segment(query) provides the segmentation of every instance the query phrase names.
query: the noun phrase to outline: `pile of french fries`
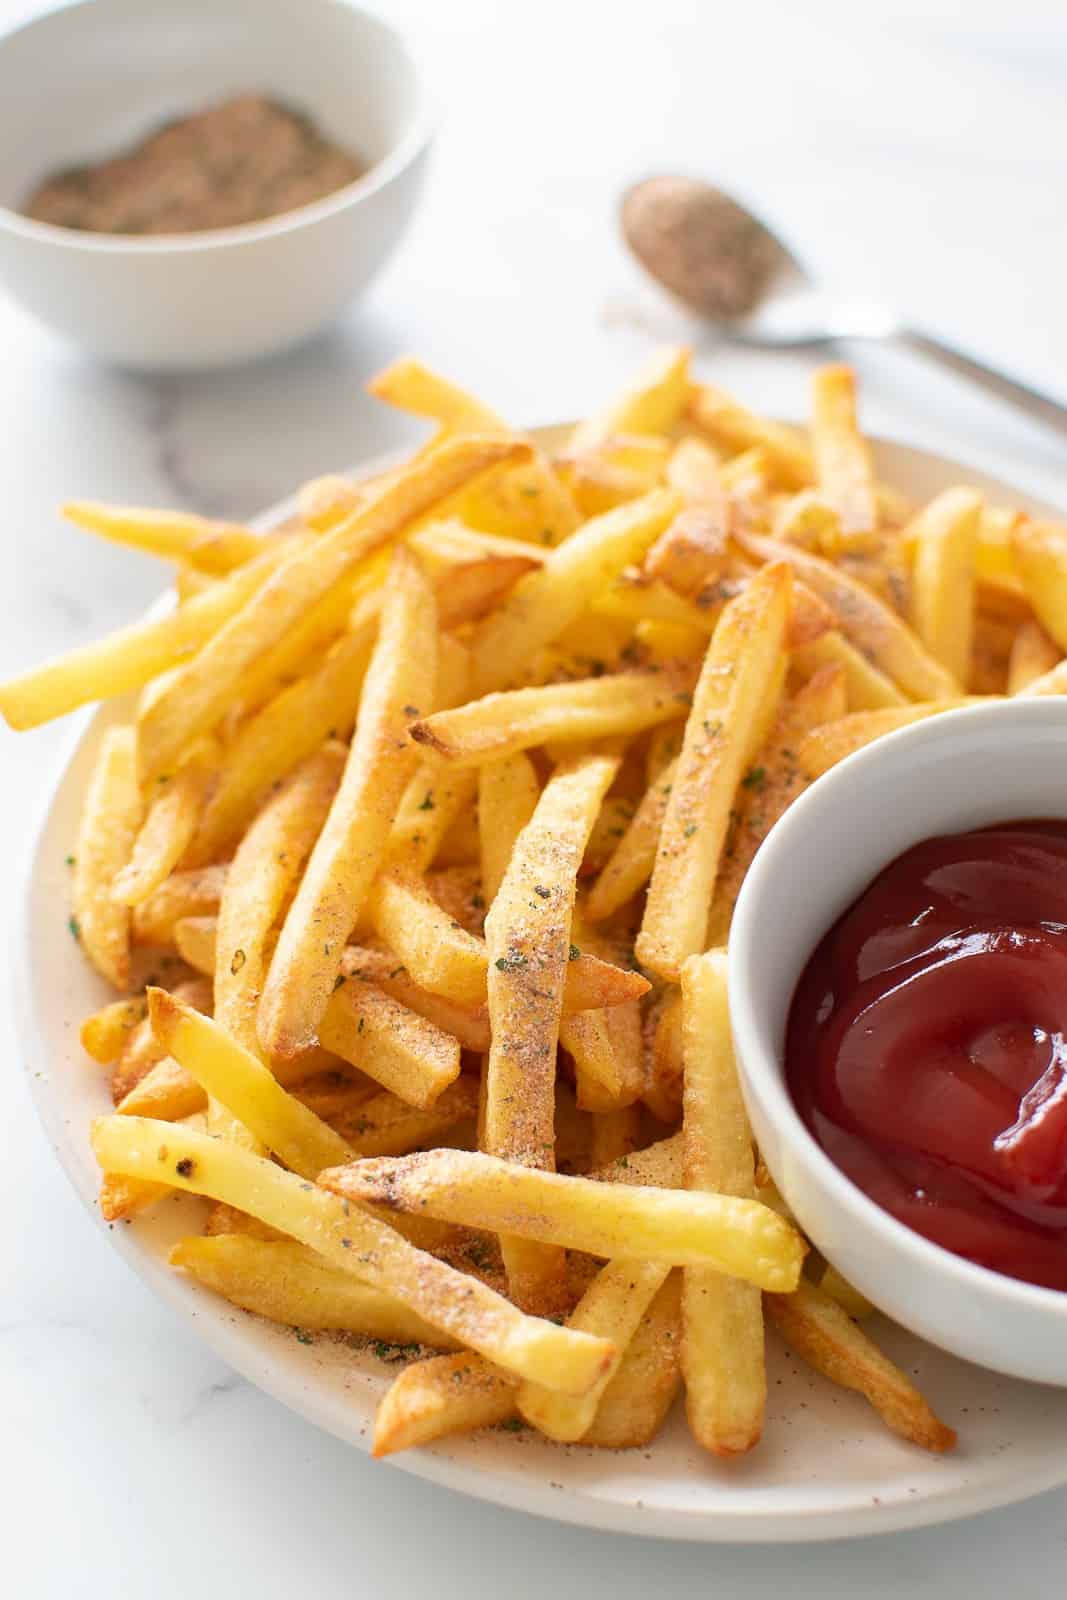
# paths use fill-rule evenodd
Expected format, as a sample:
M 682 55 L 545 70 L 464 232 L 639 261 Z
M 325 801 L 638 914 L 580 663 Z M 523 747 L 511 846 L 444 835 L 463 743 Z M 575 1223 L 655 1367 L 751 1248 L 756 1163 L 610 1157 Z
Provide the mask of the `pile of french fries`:
M 821 1374 L 864 1395 L 898 1435 L 936 1451 L 955 1437 L 859 1324 L 871 1308 L 802 1239 L 754 1150 L 731 1053 L 725 944 L 746 868 L 785 807 L 835 762 L 885 732 L 980 696 L 1061 693 L 1067 683 L 1067 533 L 959 486 L 916 508 L 878 478 L 857 423 L 853 373 L 839 365 L 818 371 L 807 432 L 765 420 L 690 374 L 687 351 L 669 350 L 614 402 L 550 451 L 414 360 L 397 361 L 370 384 L 378 398 L 434 421 L 434 437 L 408 461 L 370 481 L 324 478 L 303 487 L 299 516 L 270 536 L 184 514 L 73 503 L 72 522 L 176 564 L 176 607 L 0 687 L 0 711 L 22 729 L 99 699 L 125 697 L 101 738 L 71 863 L 73 936 L 118 997 L 84 1022 L 85 1051 L 110 1072 L 115 1111 L 92 1128 L 105 1218 L 130 1218 L 177 1190 L 208 1197 L 207 1231 L 179 1243 L 172 1264 L 236 1305 L 300 1331 L 361 1337 L 398 1362 L 377 1416 L 378 1455 L 490 1424 L 527 1425 L 556 1440 L 622 1448 L 650 1441 L 683 1384 L 693 1436 L 721 1458 L 749 1452 L 764 1429 L 766 1319 Z

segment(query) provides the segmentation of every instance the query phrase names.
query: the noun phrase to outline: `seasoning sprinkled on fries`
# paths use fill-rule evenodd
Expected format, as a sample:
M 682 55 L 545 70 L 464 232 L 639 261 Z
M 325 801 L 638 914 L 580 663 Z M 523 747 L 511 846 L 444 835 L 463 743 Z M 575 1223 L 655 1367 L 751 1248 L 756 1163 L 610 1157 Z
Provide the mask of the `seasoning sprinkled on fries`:
M 693 1437 L 724 1461 L 754 1449 L 766 1427 L 765 1326 L 829 1380 L 861 1395 L 898 1435 L 936 1451 L 956 1437 L 855 1320 L 872 1309 L 805 1241 L 767 1177 L 744 1113 L 730 1041 L 726 938 L 750 862 L 782 812 L 832 765 L 886 732 L 977 698 L 1067 690 L 1067 528 L 1036 522 L 962 484 L 917 507 L 882 482 L 858 421 L 855 376 L 839 365 L 816 374 L 809 431 L 769 420 L 691 373 L 687 350 L 674 349 L 553 446 L 515 432 L 488 406 L 410 358 L 371 381 L 373 395 L 436 425 L 408 462 L 369 482 L 320 477 L 300 491 L 298 518 L 274 535 L 187 514 L 69 502 L 72 524 L 175 564 L 176 607 L 0 686 L 0 714 L 27 729 L 96 699 L 120 702 L 98 743 L 71 862 L 70 930 L 112 992 L 81 1029 L 86 1054 L 109 1075 L 115 1110 L 93 1126 L 104 1215 L 129 1218 L 179 1190 L 214 1202 L 206 1230 L 175 1245 L 171 1264 L 239 1308 L 287 1326 L 362 1339 L 400 1358 L 378 1412 L 377 1456 L 488 1425 L 529 1426 L 558 1441 L 619 1449 L 648 1443 L 683 1386 Z

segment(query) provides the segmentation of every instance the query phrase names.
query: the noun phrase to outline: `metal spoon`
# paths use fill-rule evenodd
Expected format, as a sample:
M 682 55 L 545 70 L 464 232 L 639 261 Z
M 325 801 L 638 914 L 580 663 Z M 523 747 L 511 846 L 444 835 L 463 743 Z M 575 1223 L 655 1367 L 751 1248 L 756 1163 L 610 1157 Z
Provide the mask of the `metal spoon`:
M 1067 405 L 903 320 L 883 305 L 836 296 L 820 289 L 791 251 L 754 215 L 721 190 L 700 181 L 682 177 L 656 177 L 637 184 L 624 195 L 621 208 L 621 230 L 631 250 L 651 276 L 691 310 L 716 323 L 731 340 L 758 348 L 799 349 L 844 339 L 892 343 L 929 358 L 1046 424 L 1067 434 Z

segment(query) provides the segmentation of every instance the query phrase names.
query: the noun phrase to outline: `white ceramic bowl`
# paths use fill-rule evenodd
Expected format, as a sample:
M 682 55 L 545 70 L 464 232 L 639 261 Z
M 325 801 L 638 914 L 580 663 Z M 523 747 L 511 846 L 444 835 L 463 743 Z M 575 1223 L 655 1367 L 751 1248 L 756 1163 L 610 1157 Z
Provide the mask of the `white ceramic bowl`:
M 1012 1376 L 1067 1386 L 1067 1294 L 1022 1283 L 959 1258 L 900 1223 L 864 1195 L 823 1152 L 798 1116 L 783 1078 L 784 1034 L 796 980 L 820 939 L 881 869 L 909 847 L 930 836 L 1026 818 L 1067 816 L 1067 699 L 1048 697 L 966 708 L 911 726 L 861 751 L 826 773 L 780 820 L 758 853 L 739 897 L 730 938 L 731 1011 L 743 1089 L 760 1151 L 789 1206 L 820 1251 L 880 1309 L 916 1333 L 954 1354 Z
M 0 280 L 41 322 L 107 360 L 143 370 L 186 370 L 232 364 L 295 344 L 330 322 L 362 290 L 395 247 L 415 206 L 429 143 L 427 110 L 414 61 L 397 34 L 380 20 L 339 0 L 93 0 L 47 14 L 0 39 Z M 308 112 L 325 133 L 372 164 L 365 177 L 322 200 L 265 222 L 195 234 L 150 237 L 92 234 L 30 221 L 15 210 L 44 176 L 67 166 L 91 162 L 126 148 L 162 122 L 240 92 L 263 91 Z

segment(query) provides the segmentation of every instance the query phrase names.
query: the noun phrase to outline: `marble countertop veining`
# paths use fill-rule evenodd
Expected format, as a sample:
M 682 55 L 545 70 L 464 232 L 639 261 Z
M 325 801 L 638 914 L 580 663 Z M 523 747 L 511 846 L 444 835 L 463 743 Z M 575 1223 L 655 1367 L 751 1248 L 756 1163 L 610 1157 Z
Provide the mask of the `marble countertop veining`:
M 0 674 L 130 619 L 161 587 L 155 564 L 66 528 L 54 506 L 73 494 L 248 516 L 310 477 L 412 439 L 413 425 L 363 396 L 361 382 L 387 358 L 413 349 L 525 422 L 578 412 L 604 394 L 659 340 L 693 332 L 639 278 L 615 241 L 613 202 L 633 176 L 679 168 L 716 175 L 762 203 L 819 270 L 909 312 L 1067 394 L 1067 313 L 1063 298 L 1063 151 L 1067 142 L 1067 54 L 1060 0 L 895 3 L 663 0 L 645 12 L 600 0 L 547 0 L 526 9 L 482 0 L 385 0 L 380 8 L 416 33 L 445 113 L 425 204 L 399 258 L 339 329 L 290 355 L 230 374 L 155 380 L 103 370 L 61 346 L 0 298 Z M 305 1424 L 228 1371 L 139 1284 L 74 1198 L 33 1118 L 5 1006 L 0 1019 L 8 1070 L 0 1084 L 0 1372 L 5 1590 L 23 1600 L 119 1595 L 219 1600 L 243 1584 L 267 1600 L 342 1585 L 354 1595 L 438 1597 L 581 1592 L 620 1600 L 647 1595 L 810 1593 L 958 1597 L 1024 1586 L 1038 1600 L 1060 1594 L 1067 1566 L 1067 1492 L 941 1530 L 802 1550 L 692 1547 L 613 1539 L 480 1506 L 370 1462 Z M 860 351 L 867 425 L 971 459 L 1067 505 L 1062 443 L 909 359 Z M 3 899 L 10 904 L 61 729 L 19 737 L 0 731 Z M 811 360 L 742 354 L 702 335 L 697 364 L 765 409 L 800 415 Z M 36 9 L 22 0 L 0 0 L 0 21 Z

